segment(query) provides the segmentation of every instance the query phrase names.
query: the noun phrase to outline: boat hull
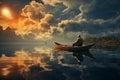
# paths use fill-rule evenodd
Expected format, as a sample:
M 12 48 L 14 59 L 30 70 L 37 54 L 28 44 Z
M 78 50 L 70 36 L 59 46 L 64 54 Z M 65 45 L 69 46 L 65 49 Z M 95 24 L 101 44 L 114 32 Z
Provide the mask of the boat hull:
M 75 52 L 79 52 L 88 51 L 94 44 L 89 45 L 85 46 L 73 46 L 65 45 L 55 42 L 55 45 L 54 50 L 57 52 L 62 51 Z

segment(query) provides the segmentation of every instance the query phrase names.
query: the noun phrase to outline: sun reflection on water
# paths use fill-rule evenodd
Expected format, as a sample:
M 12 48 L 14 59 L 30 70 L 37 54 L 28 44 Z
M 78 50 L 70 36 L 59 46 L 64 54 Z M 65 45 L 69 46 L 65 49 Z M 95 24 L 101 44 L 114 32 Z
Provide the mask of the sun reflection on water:
M 10 73 L 9 68 L 2 68 L 2 75 L 5 76 L 6 76 Z

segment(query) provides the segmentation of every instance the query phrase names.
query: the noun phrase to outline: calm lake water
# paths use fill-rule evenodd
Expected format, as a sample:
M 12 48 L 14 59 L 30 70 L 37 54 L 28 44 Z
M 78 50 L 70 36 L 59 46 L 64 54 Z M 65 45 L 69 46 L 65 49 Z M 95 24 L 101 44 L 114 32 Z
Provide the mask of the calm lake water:
M 58 53 L 54 53 L 53 48 L 53 46 L 48 46 L 28 44 L 18 44 L 9 44 L 11 45 L 5 44 L 1 44 L 0 47 L 0 56 L 1 54 L 0 61 L 0 80 L 120 80 L 120 50 L 110 51 L 102 49 L 91 49 L 90 51 L 96 59 L 94 60 L 91 59 L 85 56 L 84 55 L 84 60 L 80 66 L 79 64 L 78 66 L 77 61 L 72 55 L 72 53 L 66 52 Z

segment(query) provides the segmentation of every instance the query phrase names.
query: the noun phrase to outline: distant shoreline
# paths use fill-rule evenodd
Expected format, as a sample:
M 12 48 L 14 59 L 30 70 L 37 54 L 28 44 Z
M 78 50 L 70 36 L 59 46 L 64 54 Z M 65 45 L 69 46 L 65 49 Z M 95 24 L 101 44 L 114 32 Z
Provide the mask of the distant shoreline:
M 84 41 L 84 43 L 85 45 L 94 43 L 95 45 L 93 48 L 105 49 L 110 50 L 120 50 L 120 38 L 116 38 L 112 37 L 114 38 L 110 37 L 104 37 L 100 38 L 89 38 Z

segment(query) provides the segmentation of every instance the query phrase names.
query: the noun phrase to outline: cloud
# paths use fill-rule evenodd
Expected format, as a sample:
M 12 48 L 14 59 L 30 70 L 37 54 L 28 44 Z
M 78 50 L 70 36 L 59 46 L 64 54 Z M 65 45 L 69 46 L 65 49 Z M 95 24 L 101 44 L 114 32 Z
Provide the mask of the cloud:
M 93 35 L 99 36 L 98 35 L 100 36 L 98 37 L 110 35 L 115 34 L 113 35 L 119 34 L 119 30 L 120 31 L 118 20 L 119 22 L 119 16 L 116 17 L 111 19 L 111 18 L 106 20 L 102 19 L 89 19 L 91 20 L 83 19 L 79 20 L 81 21 L 68 20 L 64 20 L 59 23 L 58 26 L 64 29 L 65 32 L 81 32 L 86 33 L 88 36 Z
M 47 39 L 51 38 L 52 31 L 52 27 L 50 21 L 52 20 L 53 16 L 53 15 L 46 11 L 46 7 L 41 3 L 40 3 L 33 1 L 31 2 L 29 3 L 31 4 L 26 5 L 22 10 L 22 16 L 26 17 L 24 20 L 20 21 L 19 22 L 19 26 L 17 30 L 16 29 L 16 33 L 19 35 L 24 35 L 22 36 L 27 35 L 28 35 L 30 34 L 34 36 L 36 40 L 37 39 Z
M 115 9 L 115 10 L 116 11 L 110 10 L 115 7 L 116 8 L 118 4 L 117 2 L 119 2 L 116 0 L 112 5 L 111 1 L 105 1 L 103 4 L 102 1 L 94 0 L 91 1 L 87 0 L 42 0 L 42 3 L 36 2 L 37 1 L 32 1 L 28 4 L 22 9 L 22 17 L 24 17 L 25 18 L 20 21 L 19 20 L 18 26 L 16 30 L 16 34 L 19 35 L 26 36 L 26 35 L 37 40 L 40 39 L 49 40 L 54 38 L 55 39 L 59 37 L 66 38 L 67 38 L 67 34 L 71 33 L 75 33 L 70 35 L 72 36 L 75 34 L 79 34 L 77 33 L 83 34 L 83 37 L 87 36 L 101 36 L 112 35 L 110 34 L 116 35 L 118 34 L 120 29 L 119 28 L 119 8 Z M 107 6 L 104 10 L 105 5 L 108 5 L 108 7 Z M 107 14 L 111 13 L 108 16 Z M 109 6 L 111 9 L 108 8 Z M 64 36 L 64 37 L 61 36 L 65 35 Z M 112 15 L 113 12 L 113 17 Z M 103 9 L 103 13 L 102 11 Z M 107 15 L 107 17 L 105 16 Z M 72 37 L 71 38 L 72 40 Z
M 23 17 L 24 16 L 30 18 L 31 20 L 38 21 L 44 17 L 46 12 L 45 11 L 45 6 L 43 4 L 33 1 L 32 2 L 31 1 L 29 5 L 25 5 L 25 6 L 22 10 Z
M 75 11 L 71 11 L 74 12 L 74 13 L 70 13 L 69 16 L 65 17 L 66 15 L 68 15 L 68 13 L 71 12 L 69 11 L 65 13 L 64 11 L 65 9 L 64 8 L 60 7 L 62 10 L 61 12 L 62 14 L 58 13 L 58 12 L 60 12 L 59 10 L 59 8 L 57 9 L 57 7 L 55 7 L 55 6 L 58 6 L 54 4 L 54 8 L 52 8 L 52 10 L 50 11 L 48 10 L 49 8 L 48 8 L 48 5 L 45 5 L 41 3 L 39 3 L 34 1 L 30 2 L 30 4 L 27 5 L 22 9 L 22 16 L 27 17 L 25 19 L 19 22 L 19 26 L 22 26 L 22 27 L 18 27 L 18 29 L 16 30 L 16 32 L 18 35 L 23 35 L 24 36 L 24 35 L 32 35 L 35 36 L 35 39 L 49 39 L 52 38 L 52 34 L 54 34 L 54 33 L 58 33 L 62 31 L 63 32 L 62 28 L 61 28 L 56 25 L 59 23 L 59 21 L 62 21 L 63 19 L 67 19 L 67 18 L 73 18 L 71 17 L 72 16 L 74 17 L 75 15 L 74 13 L 75 13 Z M 75 4 L 73 6 L 70 6 L 71 2 L 68 1 L 65 1 L 64 5 L 70 8 L 73 9 L 72 7 L 75 6 Z M 54 11 L 55 8 L 57 9 L 57 12 L 56 13 L 52 13 Z M 75 3 L 77 2 L 75 1 Z M 56 1 L 55 3 L 57 3 Z M 79 8 L 78 11 L 79 11 Z M 47 2 L 46 3 L 47 4 Z M 79 12 L 77 14 L 79 13 Z M 50 4 L 51 5 L 51 4 Z M 62 6 L 62 5 L 61 5 Z M 75 8 L 74 8 L 75 9 Z M 48 10 L 48 11 L 47 10 Z M 60 18 L 61 17 L 61 18 Z
M 64 32 L 61 34 L 57 35 L 57 39 L 54 35 L 55 40 L 54 38 L 54 41 L 62 42 L 63 43 L 70 44 L 74 42 L 77 37 L 77 35 L 79 35 L 80 34 L 84 39 L 90 37 L 94 37 L 92 36 L 96 37 L 111 36 L 119 37 L 120 30 L 118 20 L 119 22 L 119 15 L 118 17 L 111 19 L 106 20 L 102 19 L 88 20 L 90 21 L 86 20 L 80 21 L 67 20 L 63 20 L 60 24 L 59 22 L 58 27 L 62 28 Z
M 120 10 L 119 7 L 120 9 L 119 4 L 120 4 L 119 0 L 114 0 L 114 4 L 113 1 L 109 1 L 105 0 L 107 1 L 102 0 L 98 1 L 100 0 L 95 0 L 96 2 L 94 5 L 94 6 L 90 11 L 85 14 L 86 16 L 86 18 L 92 19 L 90 18 L 95 19 L 99 19 L 97 18 L 102 19 L 109 19 L 115 17 L 119 15 Z
M 70 7 L 77 6 L 75 5 L 79 3 L 76 3 L 81 0 L 70 0 L 72 1 L 66 0 L 42 0 L 45 4 L 49 4 L 50 5 L 55 6 L 55 4 L 60 3 L 62 3 L 66 6 L 70 8 Z M 71 4 L 72 3 L 74 4 Z

